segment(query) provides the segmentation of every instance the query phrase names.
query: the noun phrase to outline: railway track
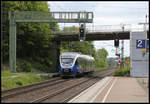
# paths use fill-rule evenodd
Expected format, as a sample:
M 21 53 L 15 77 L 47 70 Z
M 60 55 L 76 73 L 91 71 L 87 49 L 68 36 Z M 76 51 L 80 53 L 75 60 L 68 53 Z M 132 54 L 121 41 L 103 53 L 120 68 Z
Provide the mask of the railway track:
M 71 86 L 63 90 L 63 89 L 59 92 L 58 90 L 58 95 L 56 92 L 55 95 L 50 95 L 48 98 L 48 95 L 44 97 L 43 98 L 43 99 L 35 101 L 36 104 L 37 102 L 40 103 L 56 102 L 58 102 L 60 103 L 61 102 L 65 103 L 72 99 L 74 97 L 78 94 L 80 93 L 91 86 L 92 85 L 94 84 L 105 76 L 110 75 L 112 74 L 112 70 L 111 72 L 105 72 L 107 71 L 103 72 L 100 74 L 95 75 L 97 76 L 92 76 L 91 78 L 87 79 L 83 82 L 78 82 L 80 83 L 73 86 Z M 101 77 L 98 76 L 100 75 Z
M 1 91 L 2 95 L 1 96 L 2 99 L 6 99 L 11 97 L 14 96 L 24 93 L 26 93 L 30 91 L 37 90 L 41 88 L 43 88 L 49 86 L 54 85 L 58 83 L 60 83 L 65 81 L 67 81 L 60 78 L 54 78 L 49 80 L 48 80 L 41 82 L 40 82 L 33 84 L 21 87 L 14 88 L 6 90 Z
M 2 102 L 30 102 L 34 103 L 41 102 L 66 102 L 72 98 L 76 95 L 92 85 L 102 78 L 113 73 L 113 70 L 104 70 L 102 71 L 101 71 L 94 73 L 94 76 L 88 76 L 88 75 L 84 77 L 80 78 L 67 79 L 63 79 L 57 78 L 50 81 L 45 82 L 45 84 L 43 81 L 43 85 L 40 85 L 40 83 L 36 84 L 33 84 L 36 86 L 32 87 L 34 86 L 26 87 L 24 87 L 24 89 L 27 88 L 26 90 L 22 90 L 22 88 L 19 88 L 19 91 L 16 87 L 17 92 L 9 90 L 5 91 L 5 94 L 3 90 L 2 95 Z M 39 87 L 34 87 L 37 86 Z M 77 90 L 74 90 L 75 89 Z
M 66 86 L 66 87 L 59 90 L 57 90 L 52 93 L 37 99 L 32 101 L 32 103 L 38 103 L 43 101 L 51 97 L 57 96 L 58 94 L 63 93 L 63 92 L 75 87 L 79 85 L 88 81 L 89 80 L 91 79 L 85 79 L 81 81 L 80 81 L 69 86 Z

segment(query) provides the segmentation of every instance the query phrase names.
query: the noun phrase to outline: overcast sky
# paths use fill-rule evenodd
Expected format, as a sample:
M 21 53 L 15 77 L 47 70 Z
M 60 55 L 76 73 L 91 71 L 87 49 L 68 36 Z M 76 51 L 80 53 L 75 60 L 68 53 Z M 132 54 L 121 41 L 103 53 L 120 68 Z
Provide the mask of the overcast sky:
M 87 11 L 92 12 L 94 13 L 93 24 L 94 26 L 105 25 L 112 25 L 129 24 L 135 25 L 138 24 L 140 22 L 145 22 L 145 17 L 149 12 L 149 5 L 148 1 L 122 1 L 124 2 L 118 1 L 96 1 L 48 1 L 50 11 L 61 11 L 59 12 L 68 11 L 78 11 L 76 12 L 83 11 Z M 115 54 L 115 47 L 112 45 L 114 44 L 113 40 L 109 41 L 94 41 L 93 43 L 95 47 L 96 50 L 101 48 L 105 48 L 108 52 L 108 57 L 116 57 Z M 126 56 L 130 56 L 130 44 L 129 40 L 125 40 L 124 43 L 124 55 Z M 65 26 L 69 26 L 74 25 L 79 26 L 79 24 L 77 24 L 65 23 Z M 120 46 L 119 46 L 121 49 L 121 42 L 120 40 Z M 62 25 L 61 23 L 60 25 Z M 89 25 L 91 25 L 90 23 Z M 88 27 L 88 24 L 87 25 Z

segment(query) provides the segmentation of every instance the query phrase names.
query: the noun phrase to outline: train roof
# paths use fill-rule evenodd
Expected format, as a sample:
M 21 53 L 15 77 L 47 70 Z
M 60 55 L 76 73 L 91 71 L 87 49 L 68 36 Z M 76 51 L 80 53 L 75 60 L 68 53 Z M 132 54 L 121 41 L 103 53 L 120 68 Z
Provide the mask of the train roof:
M 84 54 L 80 55 L 79 57 L 86 58 L 88 60 L 94 60 L 94 58 L 92 56 L 88 55 L 82 55 Z
M 81 52 L 65 52 L 60 55 L 62 56 L 66 56 L 79 57 L 85 58 L 89 60 L 94 60 L 94 58 L 92 56 L 88 55 L 81 54 Z
M 82 53 L 80 52 L 63 52 L 62 55 L 69 54 L 75 55 L 80 54 Z

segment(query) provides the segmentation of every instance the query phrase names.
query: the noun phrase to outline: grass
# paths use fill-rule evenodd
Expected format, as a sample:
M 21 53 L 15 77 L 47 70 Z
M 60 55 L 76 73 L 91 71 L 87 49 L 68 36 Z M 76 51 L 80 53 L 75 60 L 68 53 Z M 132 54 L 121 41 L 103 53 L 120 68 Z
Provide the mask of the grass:
M 9 63 L 7 62 L 4 64 L 3 62 L 1 69 L 1 89 L 4 90 L 12 88 L 14 88 L 22 86 L 29 85 L 34 83 L 39 82 L 46 80 L 50 78 L 49 76 L 39 76 L 36 74 L 42 74 L 43 72 L 43 74 L 49 69 L 40 63 L 29 60 L 17 59 L 16 68 L 17 73 L 16 71 L 16 73 L 12 73 L 9 68 Z
M 117 70 L 114 72 L 114 76 L 124 76 L 129 77 L 130 75 L 130 67 L 129 66 L 125 66 L 119 70 Z
M 45 80 L 46 80 L 46 78 L 42 76 L 37 76 L 36 74 L 32 73 L 27 73 L 23 72 L 15 73 L 10 72 L 10 70 L 1 70 L 1 82 L 2 86 L 1 84 L 1 89 L 4 90 L 12 88 L 16 88 L 16 87 L 28 85 L 33 83 L 38 82 Z
M 109 67 L 102 67 L 104 68 L 99 67 L 95 67 L 94 71 L 105 70 L 103 69 L 111 68 Z M 113 67 L 112 66 L 112 68 L 113 68 Z

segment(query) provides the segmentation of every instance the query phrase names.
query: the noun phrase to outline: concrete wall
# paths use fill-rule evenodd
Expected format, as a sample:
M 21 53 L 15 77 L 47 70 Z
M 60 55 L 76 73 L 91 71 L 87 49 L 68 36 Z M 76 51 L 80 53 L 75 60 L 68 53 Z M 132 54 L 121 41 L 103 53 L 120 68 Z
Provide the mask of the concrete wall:
M 148 77 L 149 71 L 149 59 L 148 54 L 143 55 L 144 52 L 146 52 L 140 49 L 136 49 L 136 40 L 142 39 L 145 40 L 146 34 L 143 32 L 131 32 L 130 35 L 130 66 L 131 64 L 130 76 L 135 77 Z

